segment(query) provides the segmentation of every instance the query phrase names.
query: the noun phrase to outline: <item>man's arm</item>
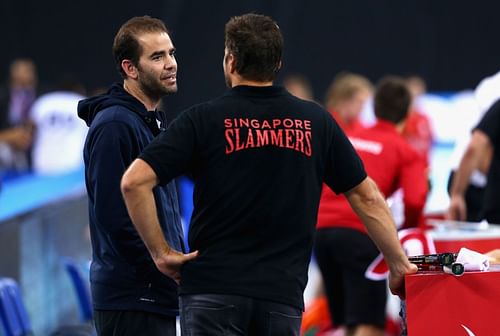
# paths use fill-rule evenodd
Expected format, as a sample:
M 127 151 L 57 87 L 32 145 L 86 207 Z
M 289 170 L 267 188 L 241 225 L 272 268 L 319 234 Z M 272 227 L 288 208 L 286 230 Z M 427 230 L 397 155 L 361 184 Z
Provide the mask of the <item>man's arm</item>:
M 460 162 L 460 164 L 454 176 L 450 192 L 450 203 L 447 214 L 447 218 L 455 220 L 465 220 L 467 211 L 464 196 L 466 190 L 469 184 L 469 180 L 471 175 L 474 170 L 480 168 L 483 158 L 492 152 L 492 146 L 488 136 L 480 130 L 476 129 L 472 134 L 471 140 Z
M 417 270 L 417 266 L 410 263 L 402 248 L 396 231 L 396 227 L 389 209 L 383 196 L 372 179 L 368 177 L 357 186 L 345 193 L 346 196 L 351 206 L 363 222 L 367 229 L 370 236 L 384 256 L 390 270 L 389 282 L 389 286 L 393 294 L 398 295 L 401 299 L 405 299 L 404 282 L 404 278 L 405 274 L 414 274 Z
M 144 161 L 140 159 L 136 159 L 130 166 L 125 173 L 121 182 L 121 190 L 130 216 L 136 228 L 148 249 L 156 265 L 161 272 L 178 282 L 180 281 L 180 269 L 183 264 L 197 256 L 197 251 L 187 254 L 181 253 L 172 249 L 168 244 L 161 229 L 158 217 L 153 193 L 153 189 L 158 183 L 158 177 L 150 166 Z

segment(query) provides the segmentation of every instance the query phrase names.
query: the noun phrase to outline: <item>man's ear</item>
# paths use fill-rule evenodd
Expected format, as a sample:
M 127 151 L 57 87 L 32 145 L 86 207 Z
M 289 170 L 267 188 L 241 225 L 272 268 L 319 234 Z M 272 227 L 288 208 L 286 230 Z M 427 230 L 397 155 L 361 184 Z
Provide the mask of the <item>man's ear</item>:
M 282 61 L 280 60 L 276 68 L 275 73 L 277 73 L 281 70 L 282 66 Z
M 232 74 L 236 72 L 236 59 L 233 54 L 228 54 L 227 57 L 227 67 L 230 73 Z
M 138 70 L 136 66 L 129 60 L 125 59 L 121 61 L 121 66 L 123 70 L 127 75 L 127 77 L 133 79 L 137 79 L 138 77 Z

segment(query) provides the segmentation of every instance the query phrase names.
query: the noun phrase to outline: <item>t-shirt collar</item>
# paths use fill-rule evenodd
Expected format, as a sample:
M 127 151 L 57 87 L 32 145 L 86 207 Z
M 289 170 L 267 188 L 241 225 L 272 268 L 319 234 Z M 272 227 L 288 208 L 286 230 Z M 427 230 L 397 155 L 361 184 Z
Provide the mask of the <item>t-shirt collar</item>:
M 286 93 L 285 87 L 275 85 L 269 86 L 254 86 L 241 85 L 231 88 L 227 93 L 231 95 L 236 94 L 236 95 L 257 96 L 263 96 L 278 95 L 282 95 Z

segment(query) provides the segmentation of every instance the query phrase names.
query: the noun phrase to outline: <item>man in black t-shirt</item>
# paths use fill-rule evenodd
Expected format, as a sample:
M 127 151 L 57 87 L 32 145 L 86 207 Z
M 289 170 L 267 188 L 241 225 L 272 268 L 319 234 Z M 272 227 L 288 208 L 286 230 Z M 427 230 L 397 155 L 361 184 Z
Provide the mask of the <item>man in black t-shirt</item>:
M 472 132 L 472 136 L 469 144 L 462 158 L 458 169 L 455 174 L 450 192 L 451 197 L 447 217 L 456 220 L 466 220 L 467 210 L 464 198 L 465 192 L 468 185 L 470 176 L 474 170 L 480 168 L 483 158 L 492 154 L 491 161 L 487 176 L 487 184 L 485 189 L 484 200 L 480 214 L 480 219 L 486 219 L 489 223 L 500 224 L 500 208 L 499 204 L 500 194 L 500 100 L 498 100 L 486 113 Z
M 122 190 L 130 215 L 160 270 L 180 282 L 182 335 L 268 335 L 298 335 L 303 307 L 303 292 L 306 282 L 321 189 L 323 181 L 337 193 L 345 193 L 355 210 L 363 220 L 373 238 L 386 257 L 392 271 L 391 290 L 403 297 L 403 275 L 417 270 L 410 264 L 399 244 L 394 224 L 383 197 L 372 180 L 366 176 L 363 164 L 343 132 L 327 111 L 316 104 L 298 99 L 281 87 L 273 86 L 273 81 L 280 68 L 283 42 L 281 33 L 276 23 L 268 17 L 254 13 L 232 18 L 225 26 L 224 71 L 229 90 L 225 95 L 187 110 L 133 162 L 122 179 Z M 165 241 L 157 220 L 151 195 L 153 188 L 166 183 L 182 173 L 190 173 L 194 179 L 194 206 L 189 235 L 190 248 L 198 252 L 198 257 L 186 263 L 183 255 L 172 250 Z

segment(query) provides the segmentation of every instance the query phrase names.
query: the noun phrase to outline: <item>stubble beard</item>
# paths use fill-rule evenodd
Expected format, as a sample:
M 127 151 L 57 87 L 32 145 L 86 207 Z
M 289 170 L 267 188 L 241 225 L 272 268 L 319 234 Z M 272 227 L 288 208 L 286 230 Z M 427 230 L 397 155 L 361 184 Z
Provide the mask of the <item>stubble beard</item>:
M 163 97 L 167 95 L 175 94 L 177 91 L 177 84 L 170 86 L 166 86 L 162 83 L 160 79 L 153 74 L 141 70 L 141 76 L 139 82 L 140 89 L 149 97 L 154 100 L 159 100 Z

